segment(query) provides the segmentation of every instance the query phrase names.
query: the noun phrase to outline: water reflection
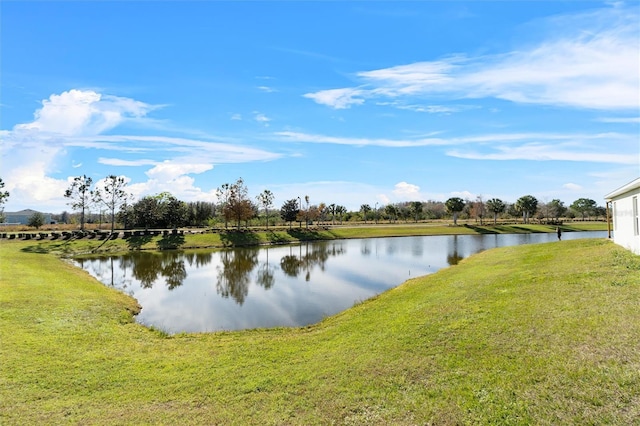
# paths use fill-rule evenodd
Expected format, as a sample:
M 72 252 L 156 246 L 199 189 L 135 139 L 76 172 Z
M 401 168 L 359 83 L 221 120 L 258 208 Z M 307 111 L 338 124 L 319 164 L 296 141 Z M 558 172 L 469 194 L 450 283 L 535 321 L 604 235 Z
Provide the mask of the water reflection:
M 139 322 L 161 328 L 171 333 L 186 331 L 206 331 L 281 326 L 298 326 L 313 323 L 350 307 L 356 302 L 364 300 L 401 283 L 411 277 L 432 273 L 441 268 L 456 264 L 462 259 L 481 250 L 500 246 L 555 241 L 555 234 L 523 234 L 513 235 L 403 237 L 304 243 L 299 245 L 264 248 L 244 248 L 216 251 L 193 251 L 133 252 L 125 255 L 77 261 L 80 266 L 104 283 L 120 289 L 136 297 L 143 308 L 137 318 Z M 565 239 L 580 237 L 606 238 L 606 232 L 566 233 Z
M 218 272 L 216 286 L 218 294 L 225 298 L 232 297 L 238 304 L 242 305 L 248 293 L 248 289 L 251 281 L 250 274 L 258 263 L 258 249 L 250 249 L 242 248 L 240 249 L 223 251 L 221 255 L 221 263 L 216 268 Z

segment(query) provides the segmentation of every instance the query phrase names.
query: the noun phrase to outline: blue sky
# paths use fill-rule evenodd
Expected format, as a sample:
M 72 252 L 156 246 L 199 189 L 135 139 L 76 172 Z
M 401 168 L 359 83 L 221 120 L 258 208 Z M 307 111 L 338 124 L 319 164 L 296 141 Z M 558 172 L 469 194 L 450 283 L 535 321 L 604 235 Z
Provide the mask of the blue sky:
M 267 188 L 273 192 L 277 209 L 288 199 L 309 196 L 311 204 L 336 203 L 356 211 L 361 204 L 381 205 L 403 201 L 498 197 L 509 202 L 529 193 L 544 202 L 558 197 L 568 204 L 583 196 L 604 204 L 603 195 L 640 176 L 640 2 L 567 1 L 281 2 L 141 2 L 3 2 L 1 6 L 0 124 L 1 154 L 0 176 L 11 194 L 5 211 L 29 208 L 53 212 L 68 210 L 63 194 L 73 176 L 85 174 L 97 181 L 111 174 L 126 176 L 129 190 L 137 197 L 168 191 L 184 201 L 215 201 L 215 189 L 242 176 L 252 197 Z

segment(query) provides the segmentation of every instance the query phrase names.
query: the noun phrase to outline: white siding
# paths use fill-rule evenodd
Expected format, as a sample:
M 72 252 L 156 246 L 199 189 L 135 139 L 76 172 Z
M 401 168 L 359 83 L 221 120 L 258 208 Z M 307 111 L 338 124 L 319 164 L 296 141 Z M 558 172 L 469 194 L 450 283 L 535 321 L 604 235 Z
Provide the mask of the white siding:
M 640 255 L 640 178 L 630 184 L 618 190 L 606 197 L 607 201 L 612 201 L 612 217 L 614 225 L 613 237 L 614 242 Z

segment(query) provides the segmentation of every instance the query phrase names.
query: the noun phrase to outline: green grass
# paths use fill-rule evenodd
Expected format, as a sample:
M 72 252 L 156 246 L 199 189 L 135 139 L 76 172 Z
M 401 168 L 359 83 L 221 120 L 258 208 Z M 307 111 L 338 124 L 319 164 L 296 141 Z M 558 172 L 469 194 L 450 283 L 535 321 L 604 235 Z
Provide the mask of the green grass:
M 134 324 L 131 313 L 139 308 L 134 300 L 93 280 L 90 276 L 53 255 L 24 250 L 31 242 L 0 242 L 0 424 L 304 424 L 447 424 L 638 424 L 640 420 L 640 258 L 605 240 L 579 240 L 487 250 L 430 276 L 417 278 L 311 327 L 172 336 Z

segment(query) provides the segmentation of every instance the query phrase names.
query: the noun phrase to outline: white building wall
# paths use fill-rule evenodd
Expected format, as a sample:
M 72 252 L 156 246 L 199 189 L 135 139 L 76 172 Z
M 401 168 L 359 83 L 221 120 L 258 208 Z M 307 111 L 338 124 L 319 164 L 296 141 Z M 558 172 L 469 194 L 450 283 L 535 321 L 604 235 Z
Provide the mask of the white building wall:
M 613 225 L 613 238 L 614 242 L 630 250 L 636 254 L 640 255 L 640 185 L 628 185 L 628 191 L 624 186 L 621 191 L 616 191 L 607 197 L 607 201 L 611 202 Z M 640 179 L 631 183 L 640 182 Z

